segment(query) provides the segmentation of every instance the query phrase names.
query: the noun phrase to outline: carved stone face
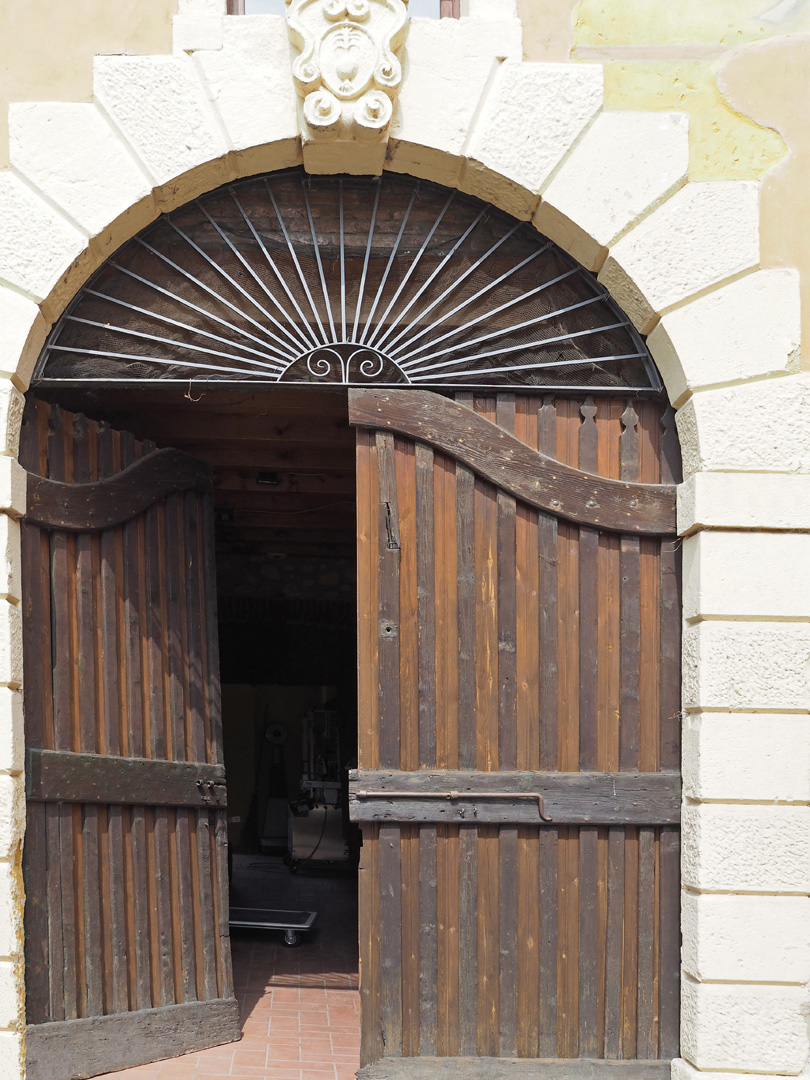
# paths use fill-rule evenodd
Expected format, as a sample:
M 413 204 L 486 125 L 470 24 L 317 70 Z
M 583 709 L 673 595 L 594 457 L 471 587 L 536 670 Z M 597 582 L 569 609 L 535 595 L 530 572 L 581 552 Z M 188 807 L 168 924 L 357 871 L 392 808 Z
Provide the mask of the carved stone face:
M 372 80 L 377 52 L 377 47 L 366 31 L 358 25 L 345 23 L 336 26 L 324 35 L 319 50 L 319 61 L 324 85 L 336 96 L 345 100 L 359 96 L 368 88 Z

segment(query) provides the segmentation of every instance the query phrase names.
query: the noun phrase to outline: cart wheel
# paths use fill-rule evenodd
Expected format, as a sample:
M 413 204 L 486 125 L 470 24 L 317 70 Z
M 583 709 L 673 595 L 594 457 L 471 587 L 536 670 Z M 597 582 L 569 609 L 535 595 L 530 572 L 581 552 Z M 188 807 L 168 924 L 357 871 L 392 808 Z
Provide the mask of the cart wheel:
M 300 939 L 299 935 L 295 930 L 287 929 L 284 934 L 283 944 L 287 947 L 297 947 L 300 943 Z

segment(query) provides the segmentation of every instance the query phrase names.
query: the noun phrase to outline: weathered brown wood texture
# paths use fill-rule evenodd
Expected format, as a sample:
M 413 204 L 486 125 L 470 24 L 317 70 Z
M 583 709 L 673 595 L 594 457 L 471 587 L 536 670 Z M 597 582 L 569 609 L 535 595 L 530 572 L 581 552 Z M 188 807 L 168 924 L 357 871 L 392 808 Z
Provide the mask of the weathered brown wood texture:
M 500 770 L 507 790 L 536 790 L 525 773 L 549 774 L 595 774 L 581 786 L 560 776 L 548 801 L 568 823 L 541 823 L 536 802 L 509 814 L 508 799 L 476 814 L 475 797 L 453 801 L 449 823 L 420 799 L 355 800 L 364 833 L 360 889 L 363 1063 L 398 1057 L 534 1058 L 587 1060 L 665 1060 L 677 1055 L 679 976 L 677 776 L 679 765 L 679 565 L 676 539 L 662 526 L 661 535 L 630 535 L 575 523 L 529 505 L 452 456 L 410 436 L 380 430 L 361 425 L 357 430 L 360 687 L 360 767 L 354 787 L 409 786 L 403 772 L 477 771 L 472 788 L 497 791 Z M 633 483 L 672 484 L 680 467 L 670 411 L 657 401 L 499 393 L 488 397 L 457 394 L 454 399 L 551 458 L 588 473 Z M 634 817 L 616 818 L 620 801 L 596 803 L 592 796 L 613 773 L 629 774 L 617 788 L 638 802 Z M 457 775 L 414 785 L 423 790 L 459 785 Z M 667 772 L 660 787 L 631 775 Z M 357 392 L 352 392 L 349 417 L 364 414 Z M 443 431 L 445 448 L 455 434 Z
M 212 1023 L 189 1024 L 183 1050 L 238 1037 L 237 1010 L 233 995 L 228 932 L 226 839 L 223 779 L 211 504 L 196 478 L 188 490 L 164 495 L 115 528 L 74 533 L 23 522 L 23 611 L 27 742 L 32 766 L 24 863 L 26 891 L 27 1075 L 32 1080 L 85 1076 L 165 1055 L 162 1041 L 146 1035 L 162 1026 L 154 1011 L 188 1003 L 212 1003 Z M 145 458 L 153 448 L 127 434 L 31 399 L 23 423 L 20 461 L 29 472 L 68 484 L 95 483 Z M 110 1039 L 105 1025 L 71 1022 L 128 1013 L 127 1039 Z M 121 767 L 87 770 L 85 754 L 121 761 Z M 187 763 L 201 763 L 202 790 L 197 789 Z M 132 1034 L 144 1016 L 144 1038 Z M 166 805 L 169 788 L 178 792 L 173 805 Z M 62 790 L 73 774 L 77 791 Z M 151 759 L 154 769 L 130 759 Z

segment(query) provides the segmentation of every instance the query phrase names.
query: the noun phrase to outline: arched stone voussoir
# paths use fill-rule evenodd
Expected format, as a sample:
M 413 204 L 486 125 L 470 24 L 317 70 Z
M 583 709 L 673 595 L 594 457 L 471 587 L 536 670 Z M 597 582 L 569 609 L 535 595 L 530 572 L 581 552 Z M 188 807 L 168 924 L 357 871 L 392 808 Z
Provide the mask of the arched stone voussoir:
M 201 82 L 196 76 L 190 58 L 186 56 L 102 56 L 94 60 L 94 97 L 139 161 L 156 189 L 160 208 L 165 209 L 163 195 L 171 203 L 191 199 L 202 192 L 195 183 L 184 185 L 184 178 L 199 178 L 199 167 L 205 167 L 208 188 L 215 187 L 235 177 L 235 166 L 225 137 Z
M 757 267 L 759 263 L 759 184 L 747 181 L 689 182 L 626 234 L 612 249 L 598 277 L 642 334 L 651 330 L 659 316 L 694 296 Z
M 480 113 L 471 136 L 467 159 L 460 183 L 461 189 L 486 201 L 494 202 L 518 218 L 530 219 L 537 208 L 539 197 L 566 156 L 598 114 L 603 103 L 603 69 L 601 65 L 507 62 L 500 65 L 485 95 Z
M 490 21 L 475 18 L 431 20 L 411 19 L 406 44 L 402 48 L 403 81 L 391 124 L 385 167 L 392 171 L 429 179 L 454 188 L 458 185 L 473 124 L 493 72 L 504 57 L 519 60 L 522 54 L 521 28 L 518 20 Z
M 680 113 L 649 113 L 626 111 L 602 112 L 564 162 L 545 191 L 533 220 L 536 227 L 590 270 L 600 269 L 612 244 L 656 206 L 686 183 L 689 164 L 688 115 Z
M 0 287 L 0 378 L 10 379 L 20 390 L 25 391 L 28 387 L 35 363 L 43 346 L 50 327 L 36 303 L 11 289 Z
M 117 225 L 112 232 L 130 235 L 147 224 L 158 214 L 151 183 L 115 130 L 95 104 L 52 102 L 31 102 L 11 105 L 9 112 L 9 138 L 10 164 L 90 237 L 111 232 L 111 221 Z

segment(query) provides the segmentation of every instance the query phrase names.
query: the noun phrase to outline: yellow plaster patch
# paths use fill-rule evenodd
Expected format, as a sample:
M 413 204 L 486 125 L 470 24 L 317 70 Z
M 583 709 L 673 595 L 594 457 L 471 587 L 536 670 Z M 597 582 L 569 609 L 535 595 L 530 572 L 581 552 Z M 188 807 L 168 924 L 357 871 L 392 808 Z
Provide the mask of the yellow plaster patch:
M 710 45 L 737 46 L 810 26 L 810 4 L 805 0 L 794 0 L 793 4 L 777 4 L 775 0 L 581 0 L 576 12 L 574 33 L 576 44 L 595 47 L 660 44 L 675 45 Z
M 746 116 L 732 109 L 718 89 L 715 74 L 707 64 L 696 61 L 664 62 L 610 62 L 605 65 L 605 109 L 680 111 L 690 114 L 690 180 L 758 180 L 787 154 L 786 143 L 776 131 L 762 127 Z

